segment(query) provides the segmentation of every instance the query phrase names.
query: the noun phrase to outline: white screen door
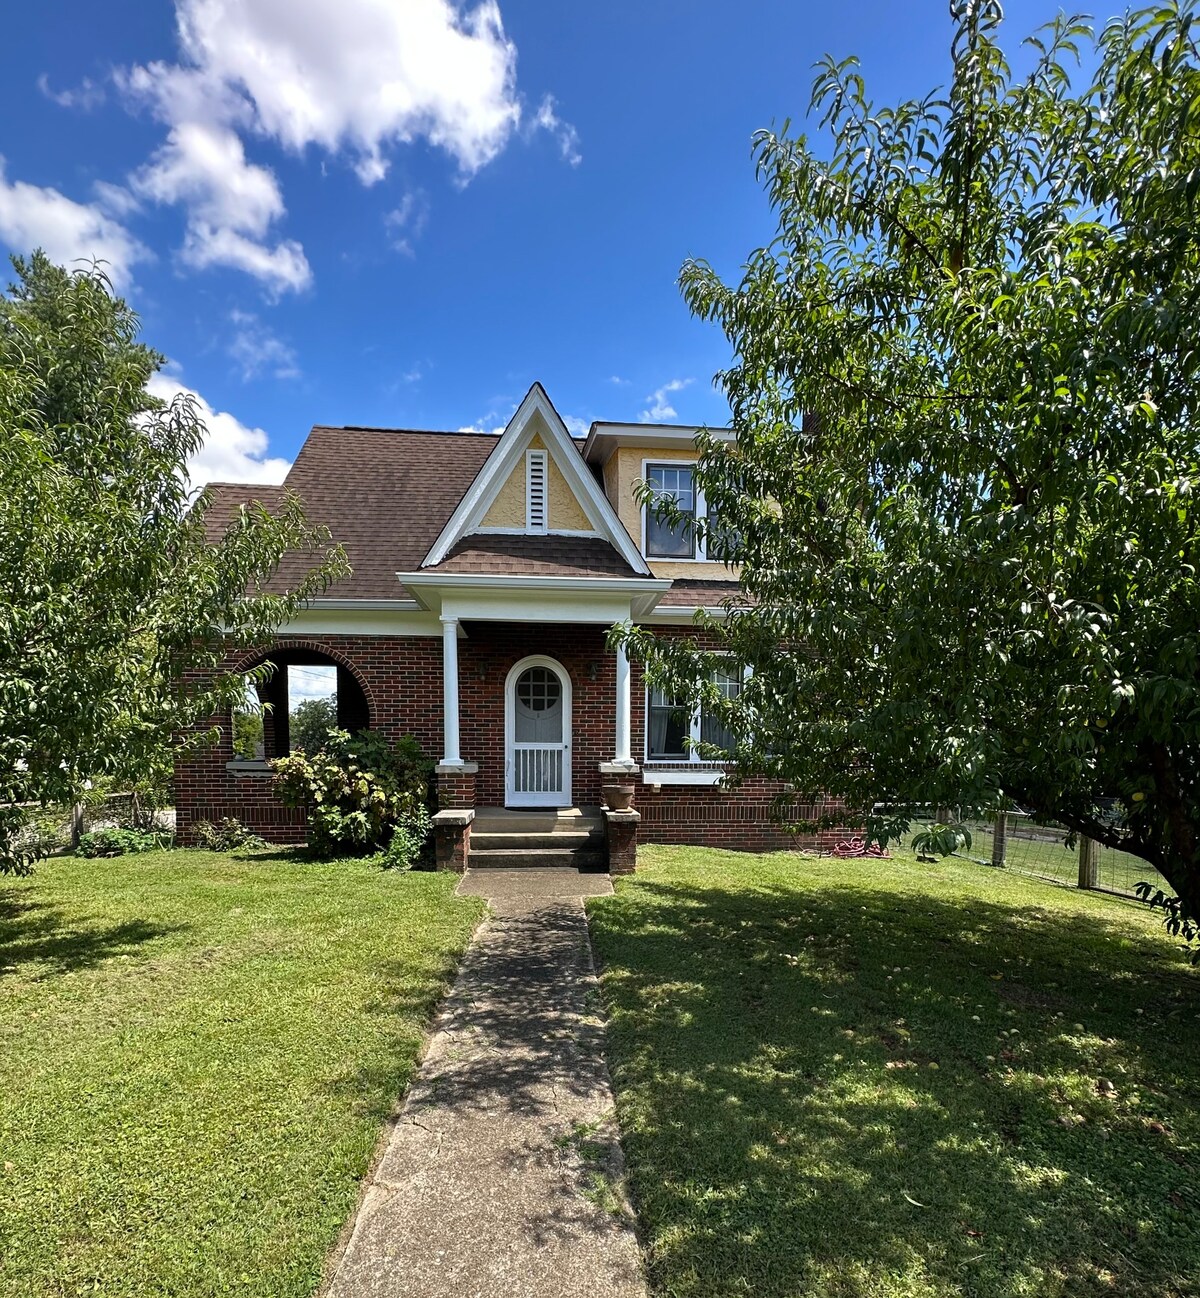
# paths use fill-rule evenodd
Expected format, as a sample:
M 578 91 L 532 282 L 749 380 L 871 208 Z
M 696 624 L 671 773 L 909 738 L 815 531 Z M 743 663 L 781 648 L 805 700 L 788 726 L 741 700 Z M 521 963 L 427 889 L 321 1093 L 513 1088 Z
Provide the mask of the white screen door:
M 570 801 L 569 704 L 569 684 L 556 668 L 543 661 L 516 669 L 510 678 L 507 704 L 509 747 L 507 762 L 507 803 L 516 806 L 567 806 Z

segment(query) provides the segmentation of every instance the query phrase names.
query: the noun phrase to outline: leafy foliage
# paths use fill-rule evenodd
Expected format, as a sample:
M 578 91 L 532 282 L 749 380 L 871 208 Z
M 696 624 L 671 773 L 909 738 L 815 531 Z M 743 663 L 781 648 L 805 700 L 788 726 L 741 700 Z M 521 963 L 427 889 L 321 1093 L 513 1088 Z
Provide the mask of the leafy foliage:
M 34 854 L 20 844 L 17 802 L 73 803 L 91 778 L 165 771 L 175 742 L 199 743 L 216 738 L 198 724 L 238 702 L 244 678 L 219 671 L 226 635 L 242 645 L 265 641 L 301 604 L 346 570 L 325 529 L 307 526 L 298 500 L 290 496 L 272 510 L 251 502 L 222 520 L 209 519 L 210 497 L 190 491 L 185 467 L 206 436 L 194 401 L 184 396 L 167 405 L 147 393 L 147 383 L 164 359 L 138 339 L 138 319 L 98 269 L 68 273 L 37 252 L 29 261 L 14 259 L 17 281 L 0 304 L 0 720 L 0 872 L 27 869 Z M 311 556 L 312 569 L 285 595 L 263 594 L 263 585 L 289 550 Z
M 1152 864 L 1172 885 L 1191 919 L 1200 917 L 1200 522 L 1197 508 L 1200 280 L 1200 68 L 1190 3 L 1167 4 L 1111 21 L 1097 37 L 1083 20 L 1061 17 L 1033 39 L 1029 74 L 1015 77 L 996 39 L 1001 9 L 989 0 L 955 0 L 951 89 L 891 108 L 871 102 L 853 59 L 819 64 L 811 107 L 834 141 L 827 159 L 805 135 L 759 133 L 754 158 L 779 222 L 775 241 L 751 255 L 740 283 L 729 287 L 703 262 L 683 267 L 683 293 L 694 313 L 723 327 L 735 358 L 719 379 L 730 401 L 735 440 L 706 435 L 698 476 L 749 598 L 712 631 L 714 652 L 623 633 L 666 690 L 693 701 L 718 654 L 754 669 L 739 698 L 702 697 L 737 737 L 736 770 L 787 780 L 804 803 L 819 789 L 842 797 L 880 840 L 906 833 L 918 803 L 977 809 L 1018 804 Z
M 108 827 L 81 834 L 75 855 L 88 858 L 111 857 L 159 850 L 170 845 L 171 835 L 118 827 Z
M 198 845 L 202 848 L 216 852 L 228 852 L 240 849 L 260 849 L 270 846 L 262 837 L 256 834 L 235 817 L 224 817 L 216 822 L 200 821 L 195 825 L 195 833 Z
M 316 752 L 326 744 L 329 730 L 337 728 L 337 700 L 335 694 L 329 697 L 304 699 L 290 712 L 289 727 L 291 746 L 293 750 L 302 749 L 308 752 Z
M 353 736 L 342 730 L 329 730 L 327 744 L 315 753 L 297 752 L 273 762 L 275 790 L 286 806 L 307 808 L 310 847 L 321 856 L 377 851 L 385 847 L 399 826 L 402 834 L 416 834 L 423 812 L 426 818 L 432 766 L 413 737 L 406 736 L 393 745 L 377 732 L 367 730 Z
M 965 826 L 936 823 L 926 825 L 914 835 L 911 846 L 914 852 L 923 859 L 943 857 L 949 856 L 962 849 L 970 849 L 972 842 L 972 834 Z
M 391 837 L 386 847 L 380 854 L 380 865 L 386 869 L 408 870 L 418 863 L 425 852 L 429 842 L 432 829 L 432 821 L 428 806 L 419 803 L 410 813 L 403 814 L 393 827 Z

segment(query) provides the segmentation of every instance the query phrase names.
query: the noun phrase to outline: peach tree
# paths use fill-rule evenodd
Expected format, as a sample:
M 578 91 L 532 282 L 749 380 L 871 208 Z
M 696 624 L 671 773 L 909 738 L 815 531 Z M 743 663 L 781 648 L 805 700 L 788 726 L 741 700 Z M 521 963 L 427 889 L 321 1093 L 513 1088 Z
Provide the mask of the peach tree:
M 701 261 L 684 265 L 682 290 L 693 313 L 722 327 L 734 358 L 718 379 L 730 402 L 734 440 L 705 436 L 698 475 L 714 515 L 694 523 L 717 551 L 739 565 L 746 599 L 713 625 L 715 650 L 624 633 L 654 677 L 680 697 L 702 700 L 737 735 L 736 772 L 787 780 L 799 798 L 823 789 L 858 809 L 875 837 L 899 836 L 927 806 L 1023 806 L 1145 860 L 1176 932 L 1200 922 L 1200 211 L 1200 71 L 1191 3 L 1167 3 L 1113 20 L 1096 33 L 1085 20 L 1061 16 L 1027 43 L 1018 76 L 1000 45 L 1001 8 L 990 0 L 954 0 L 949 89 L 891 107 L 871 101 L 854 60 L 819 64 L 811 105 L 816 134 L 759 133 L 754 156 L 779 226 L 732 285 Z M 752 669 L 736 698 L 702 685 L 716 654 Z
M 190 488 L 186 468 L 207 432 L 192 401 L 181 397 L 168 405 L 148 394 L 147 383 L 164 359 L 138 339 L 138 319 L 97 268 L 68 272 L 37 253 L 27 261 L 14 259 L 17 281 L 0 301 L 0 872 L 26 871 L 38 850 L 22 836 L 23 804 L 74 803 L 97 778 L 167 766 L 176 747 L 216 737 L 200 723 L 242 700 L 246 678 L 221 669 L 226 643 L 263 643 L 304 601 L 345 570 L 345 561 L 324 530 L 307 524 L 299 501 L 290 496 L 271 509 L 249 503 L 212 532 L 206 531 L 207 495 Z M 289 550 L 310 555 L 311 567 L 286 594 L 268 593 L 263 587 Z

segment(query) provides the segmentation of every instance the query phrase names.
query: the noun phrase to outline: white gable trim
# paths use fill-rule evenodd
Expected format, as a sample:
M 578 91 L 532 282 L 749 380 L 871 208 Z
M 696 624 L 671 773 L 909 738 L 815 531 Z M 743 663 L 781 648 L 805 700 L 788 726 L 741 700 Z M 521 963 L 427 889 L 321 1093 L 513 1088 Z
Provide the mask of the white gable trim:
M 540 383 L 535 383 L 522 401 L 493 450 L 424 559 L 422 568 L 440 563 L 463 537 L 479 529 L 501 488 L 519 464 L 532 436 L 530 421 L 535 413 L 540 413 L 546 425 L 546 447 L 598 535 L 609 541 L 637 573 L 647 577 L 651 571 L 584 461 Z

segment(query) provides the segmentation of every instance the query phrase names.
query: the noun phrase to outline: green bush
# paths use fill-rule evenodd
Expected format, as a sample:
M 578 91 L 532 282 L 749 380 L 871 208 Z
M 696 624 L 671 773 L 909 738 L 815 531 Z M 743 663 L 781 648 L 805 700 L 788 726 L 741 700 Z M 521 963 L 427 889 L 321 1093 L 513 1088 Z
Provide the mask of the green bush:
M 912 850 L 923 860 L 929 861 L 948 856 L 962 849 L 970 849 L 972 842 L 971 831 L 962 825 L 940 824 L 926 824 L 912 839 Z
M 388 846 L 398 832 L 403 836 L 396 853 L 409 864 L 420 850 L 412 851 L 408 838 L 424 840 L 428 832 L 428 800 L 433 766 L 413 738 L 406 736 L 393 745 L 375 731 L 365 731 L 353 736 L 342 730 L 329 730 L 326 745 L 316 753 L 298 752 L 273 762 L 275 790 L 286 806 L 307 809 L 309 846 L 321 856 L 374 853 Z
M 392 836 L 386 848 L 380 853 L 379 862 L 382 868 L 404 870 L 410 869 L 419 862 L 429 839 L 432 827 L 431 816 L 427 806 L 421 804 L 411 813 L 402 817 L 393 828 Z
M 253 832 L 235 817 L 225 817 L 214 823 L 206 820 L 198 822 L 195 827 L 195 831 L 198 847 L 217 852 L 226 852 L 238 849 L 258 849 L 270 846 L 265 840 Z
M 77 856 L 93 858 L 100 857 L 113 857 L 128 854 L 152 851 L 170 846 L 171 835 L 124 828 L 110 827 L 82 834 L 75 852 Z

